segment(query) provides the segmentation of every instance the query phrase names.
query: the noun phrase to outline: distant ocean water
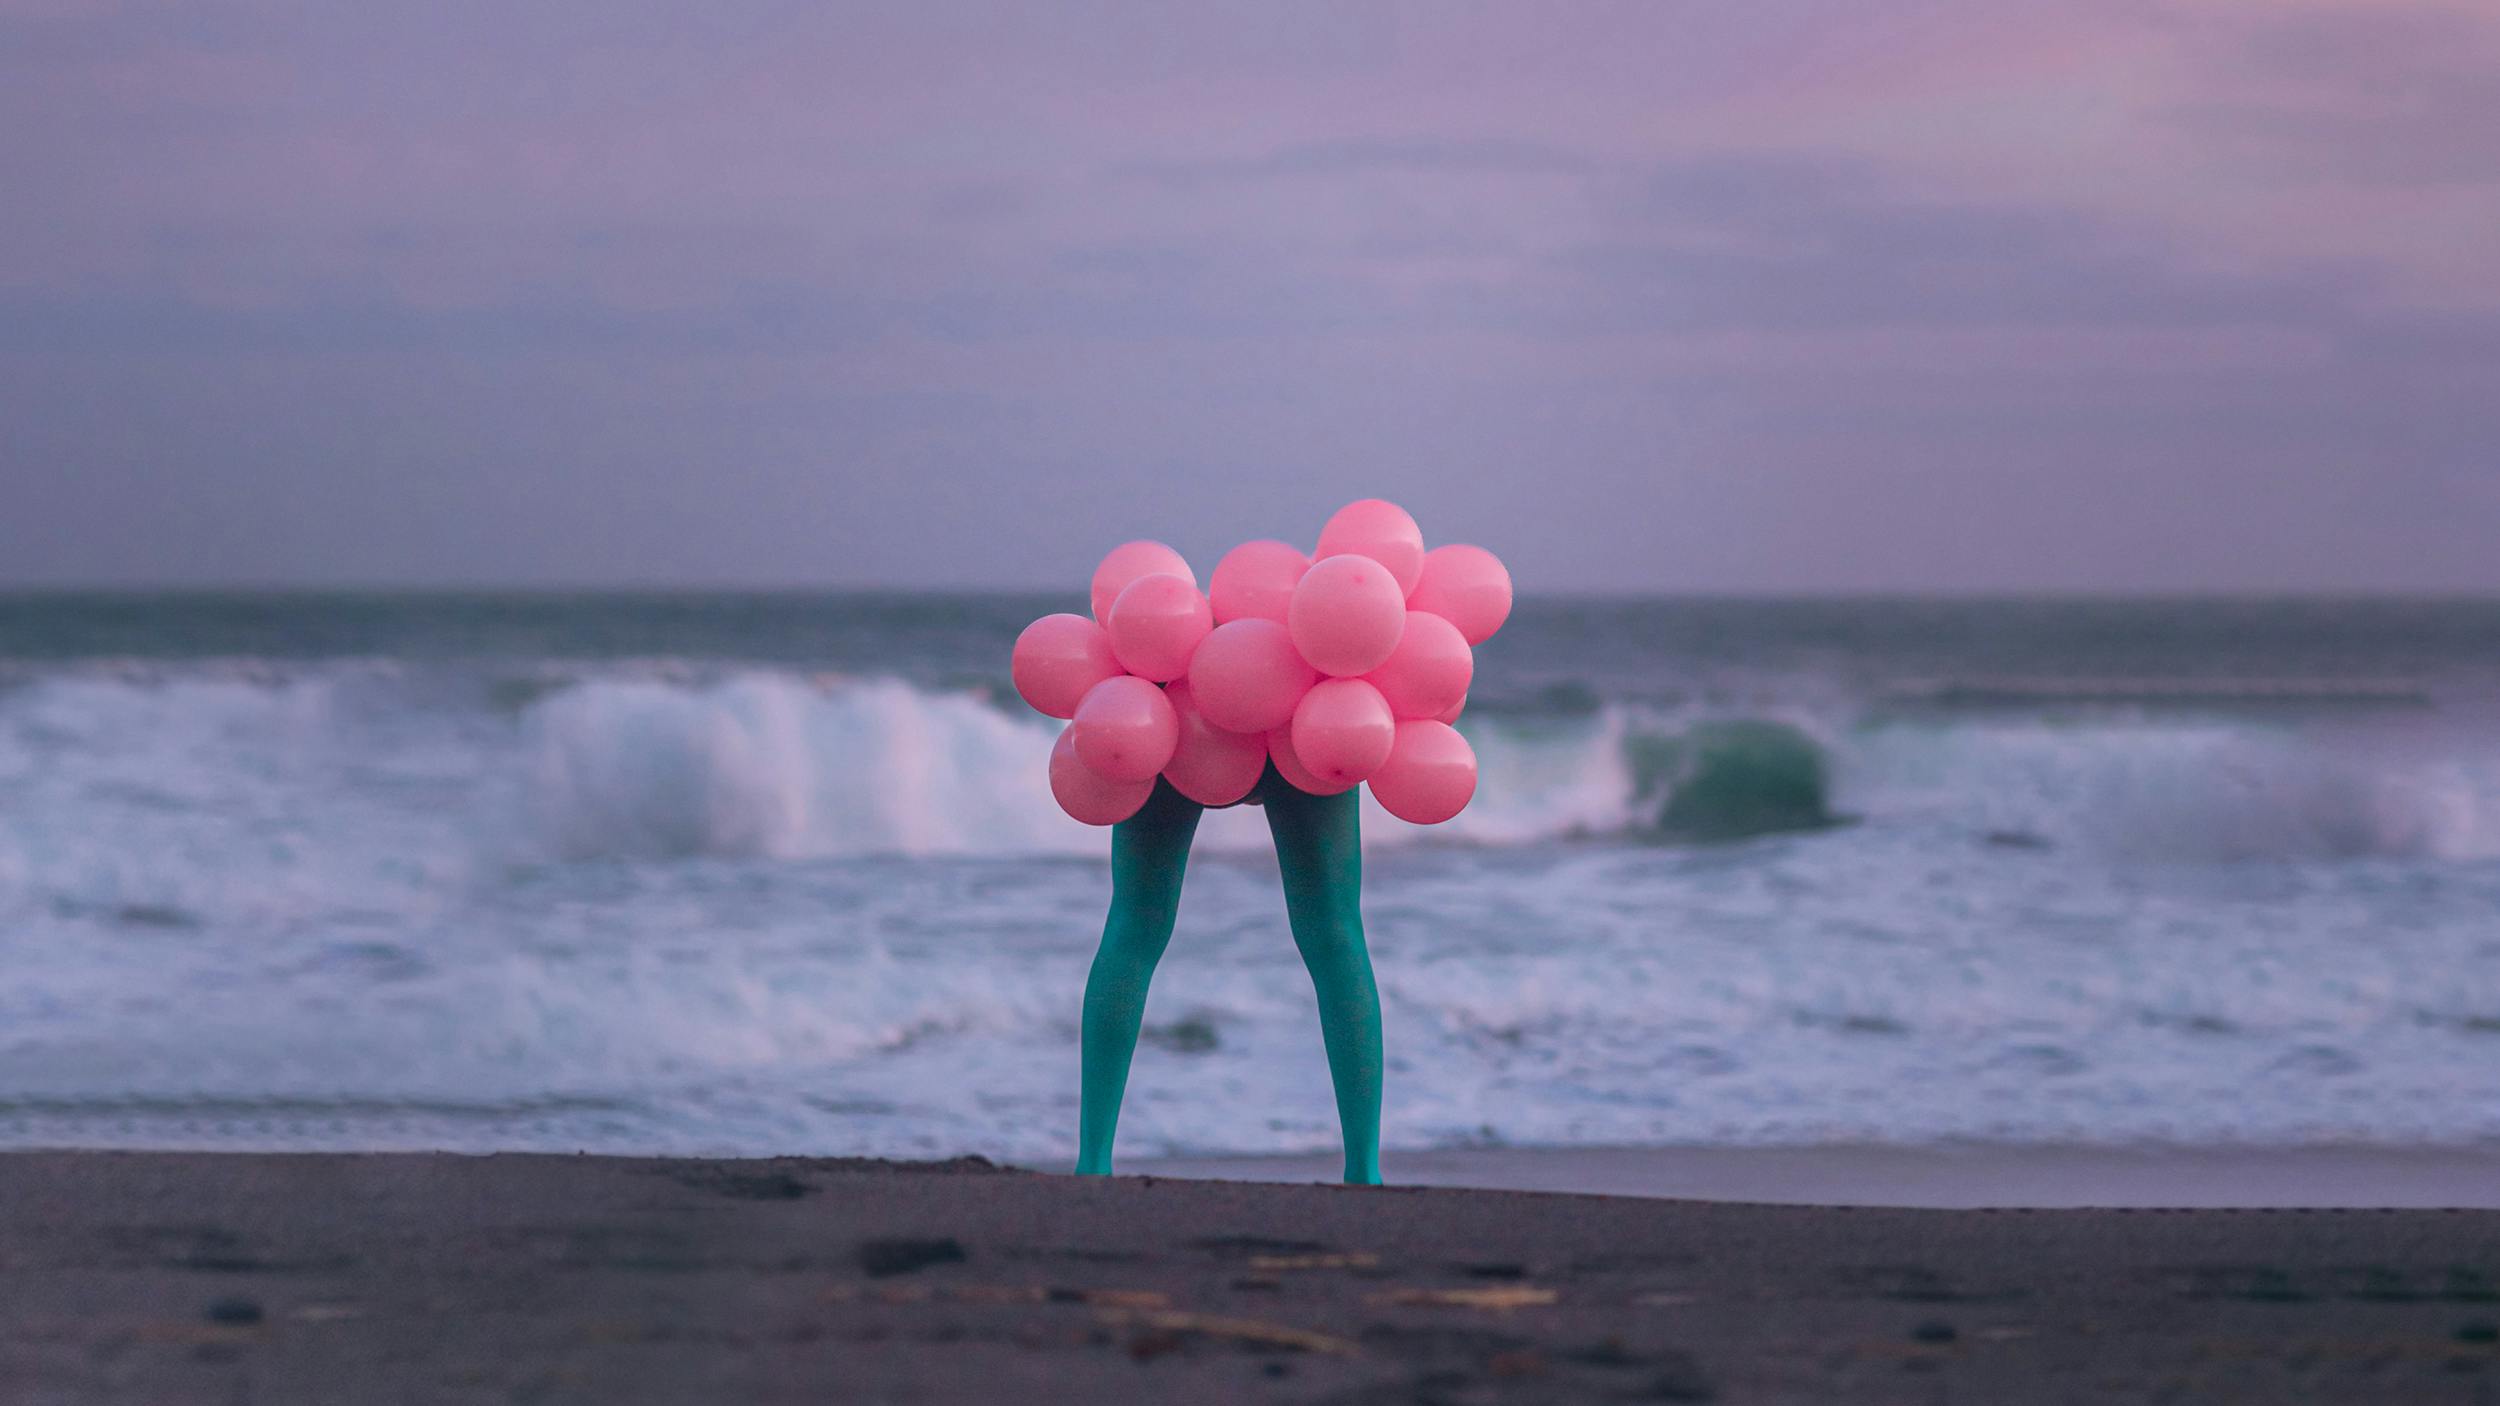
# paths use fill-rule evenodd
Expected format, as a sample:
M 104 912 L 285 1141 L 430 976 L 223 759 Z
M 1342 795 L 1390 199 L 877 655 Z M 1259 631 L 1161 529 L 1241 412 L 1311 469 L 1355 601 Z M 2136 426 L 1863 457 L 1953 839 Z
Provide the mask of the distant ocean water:
M 1007 645 L 1053 598 L 909 596 L 35 595 L 0 599 L 0 1144 L 927 1153 L 1060 1158 L 1072 1145 L 1078 1000 L 1107 890 L 1106 837 L 1057 815 L 1042 767 L 1051 730 L 1005 689 Z M 1484 767 L 1478 803 L 1454 825 L 1420 832 L 1370 810 L 1367 917 L 1387 1009 L 1390 1146 L 1907 1142 L 2450 1143 L 2500 1140 L 2500 603 L 2412 602 L 1530 601 L 1481 655 L 1467 732 Z M 1278 1152 L 1334 1144 L 1325 1065 L 1257 812 L 1232 811 L 1205 827 L 1123 1117 L 1123 1153 Z

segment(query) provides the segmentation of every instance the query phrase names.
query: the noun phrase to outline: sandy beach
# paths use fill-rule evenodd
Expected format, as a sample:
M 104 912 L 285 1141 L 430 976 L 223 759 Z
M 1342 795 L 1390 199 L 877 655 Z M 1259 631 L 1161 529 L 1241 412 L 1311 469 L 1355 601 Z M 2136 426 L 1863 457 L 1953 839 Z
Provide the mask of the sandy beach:
M 1841 1205 L 1943 1209 L 2500 1209 L 2500 1146 L 2407 1147 L 2337 1144 L 2282 1147 L 2202 1147 L 1962 1144 L 1733 1147 L 1477 1148 L 1394 1153 L 1387 1159 L 1392 1180 L 1407 1185 L 1805 1205 Z M 1335 1159 L 1313 1155 L 1153 1159 L 1125 1164 L 1123 1169 L 1166 1176 L 1299 1183 L 1333 1180 Z
M 1409 1187 L 1373 1190 L 1137 1176 L 1097 1182 L 962 1163 L 657 1160 L 546 1156 L 22 1153 L 0 1159 L 0 1396 L 12 1402 L 1104 1402 L 1124 1400 L 1394 1402 L 1715 1401 L 1989 1402 L 2146 1401 L 2489 1402 L 2500 1363 L 2500 1214 L 2481 1211 L 1962 1211 L 1830 1208 Z

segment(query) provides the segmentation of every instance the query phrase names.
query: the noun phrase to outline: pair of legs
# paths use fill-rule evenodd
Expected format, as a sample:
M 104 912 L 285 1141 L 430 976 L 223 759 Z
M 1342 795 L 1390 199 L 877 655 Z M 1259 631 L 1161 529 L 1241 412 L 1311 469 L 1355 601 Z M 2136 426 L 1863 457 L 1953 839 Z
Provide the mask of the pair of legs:
M 1382 1067 L 1379 1003 L 1359 913 L 1361 866 L 1356 792 L 1314 797 L 1291 786 L 1270 766 L 1257 789 L 1274 836 L 1293 936 L 1317 992 L 1324 1041 L 1341 1124 L 1347 1183 L 1379 1184 L 1378 1139 Z M 1084 1001 L 1078 1174 L 1109 1175 L 1116 1124 L 1153 972 L 1172 935 L 1188 851 L 1203 809 L 1161 781 L 1139 814 L 1115 827 L 1112 841 L 1113 897 L 1100 948 L 1091 969 Z

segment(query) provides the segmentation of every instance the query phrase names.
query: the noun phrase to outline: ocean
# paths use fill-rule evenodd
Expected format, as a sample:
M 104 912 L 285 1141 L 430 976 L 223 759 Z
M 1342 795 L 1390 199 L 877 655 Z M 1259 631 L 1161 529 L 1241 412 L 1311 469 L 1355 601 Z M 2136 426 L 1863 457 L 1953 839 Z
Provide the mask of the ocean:
M 0 1145 L 982 1155 L 1050 1163 L 1073 1153 L 1078 1002 L 1107 892 L 1107 835 L 1059 816 L 1044 781 L 1052 723 L 1022 708 L 1004 682 L 1016 630 L 1068 598 L 922 595 L 52 594 L 0 597 Z M 1466 732 L 1482 760 L 1478 800 L 1456 823 L 1421 831 L 1367 809 L 1367 921 L 1385 1004 L 1390 1149 L 1980 1143 L 2135 1146 L 2456 1145 L 2500 1140 L 2500 602 L 2375 601 L 1529 600 L 1480 653 Z M 1121 1131 L 1123 1157 L 1294 1153 L 1335 1145 L 1320 1038 L 1257 811 L 1210 816 L 1151 1006 Z

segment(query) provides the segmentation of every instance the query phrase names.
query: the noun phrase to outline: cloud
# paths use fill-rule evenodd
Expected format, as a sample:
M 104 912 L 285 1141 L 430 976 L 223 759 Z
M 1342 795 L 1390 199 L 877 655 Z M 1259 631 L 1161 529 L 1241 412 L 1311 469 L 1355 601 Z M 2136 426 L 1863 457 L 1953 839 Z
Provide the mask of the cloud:
M 1786 155 L 1668 163 L 1639 178 L 1607 229 L 1554 263 L 1567 279 L 1564 314 L 1615 328 L 1638 326 L 1661 331 L 2008 328 L 2035 332 L 2079 328 L 2340 324 L 2349 318 L 2350 292 L 2368 281 L 2364 270 L 2313 266 L 2262 277 L 2199 268 L 2183 251 L 2072 209 L 2025 204 L 1917 199 L 1890 188 L 1872 162 Z
M 1711 10 L 1616 4 L 1530 8 L 786 3 L 370 6 L 0 0 L 0 186 L 25 197 L 0 226 L 0 374 L 0 453 L 16 478 L 0 571 L 354 572 L 791 579 L 1028 581 L 1064 573 L 1060 542 L 1120 531 L 1287 531 L 1351 481 L 1410 498 L 1448 531 L 1505 532 L 1540 580 L 1584 586 L 1985 585 L 2496 581 L 2463 527 L 2500 423 L 2500 287 L 2486 255 L 2492 150 L 2468 120 L 2495 103 L 2487 16 L 2428 3 L 2165 7 L 1785 0 Z M 164 500 L 200 533 L 107 529 Z M 969 544 L 952 564 L 899 549 L 917 533 Z
M 1404 137 L 1297 144 L 1251 155 L 1137 163 L 1122 169 L 1122 175 L 1170 186 L 1189 187 L 1220 182 L 1260 182 L 1302 178 L 1363 178 L 1398 175 L 1480 177 L 1583 175 L 1594 169 L 1591 157 L 1550 143 L 1492 137 Z
M 2250 18 L 2233 28 L 2227 40 L 2205 38 L 2207 89 L 2158 113 L 2212 145 L 2218 157 L 2256 175 L 2307 184 L 2345 183 L 2368 187 L 2500 184 L 2500 143 L 2489 135 L 2500 111 L 2500 28 L 2488 16 L 2381 6 L 2369 11 L 2301 11 Z

